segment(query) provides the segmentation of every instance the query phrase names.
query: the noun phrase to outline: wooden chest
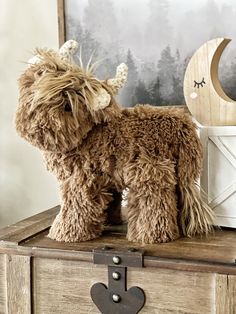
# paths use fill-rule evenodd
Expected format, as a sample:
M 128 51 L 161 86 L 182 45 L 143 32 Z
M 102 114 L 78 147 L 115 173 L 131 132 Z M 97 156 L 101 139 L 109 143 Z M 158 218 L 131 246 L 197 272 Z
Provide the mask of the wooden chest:
M 47 237 L 48 229 L 58 211 L 57 207 L 0 230 L 0 313 L 21 314 L 47 314 L 60 313 L 75 314 L 100 313 L 90 297 L 90 290 L 93 285 L 99 282 L 107 285 L 108 279 L 108 266 L 104 264 L 95 264 L 94 255 L 98 252 L 102 257 L 108 250 L 111 257 L 113 253 L 123 258 L 127 252 L 131 258 L 131 266 L 127 268 L 127 288 L 137 286 L 143 289 L 146 299 L 145 304 L 139 313 L 156 314 L 186 313 L 203 314 L 214 313 L 223 314 L 236 313 L 236 232 L 232 230 L 218 230 L 212 235 L 207 238 L 181 239 L 172 243 L 142 246 L 130 243 L 126 240 L 124 234 L 106 230 L 101 238 L 89 242 L 69 244 L 55 242 Z M 132 264 L 136 256 L 140 257 L 140 253 L 133 248 L 143 249 L 143 267 Z M 134 313 L 118 310 L 123 300 L 119 303 L 114 302 L 114 310 L 103 313 L 119 314 Z

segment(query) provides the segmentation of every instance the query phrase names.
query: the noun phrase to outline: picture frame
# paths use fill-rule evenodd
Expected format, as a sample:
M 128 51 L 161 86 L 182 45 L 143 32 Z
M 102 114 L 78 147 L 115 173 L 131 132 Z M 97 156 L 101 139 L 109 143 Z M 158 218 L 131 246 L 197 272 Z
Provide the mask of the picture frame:
M 57 4 L 58 22 L 58 32 L 59 46 L 62 46 L 66 39 L 65 33 L 66 35 L 65 28 L 65 0 L 57 0 Z
M 137 44 L 132 33 L 126 35 L 126 31 L 121 31 L 121 27 L 119 23 L 118 32 L 120 33 L 116 43 L 120 50 L 119 56 L 115 54 L 112 45 L 108 45 L 104 44 L 105 40 L 99 41 L 104 33 L 100 32 L 96 29 L 96 34 L 89 30 L 88 19 L 84 18 L 85 3 L 92 3 L 92 1 L 84 0 L 57 0 L 58 4 L 58 15 L 59 41 L 60 47 L 67 39 L 75 39 L 81 44 L 72 28 L 76 29 L 76 25 L 72 25 L 75 20 L 71 19 L 71 13 L 75 16 L 74 12 L 78 10 L 76 19 L 76 23 L 80 24 L 80 34 L 82 26 L 83 31 L 88 31 L 88 38 L 91 42 L 87 45 L 84 37 L 82 40 L 82 55 L 85 56 L 85 64 L 94 52 L 92 47 L 87 54 L 86 46 L 97 46 L 92 41 L 98 42 L 98 47 L 99 53 L 94 55 L 94 61 L 106 60 L 98 69 L 98 78 L 104 79 L 114 76 L 116 68 L 120 62 L 128 63 L 129 73 L 127 84 L 119 94 L 118 99 L 122 105 L 130 107 L 138 103 L 155 105 L 160 106 L 182 106 L 186 107 L 183 92 L 183 82 L 184 74 L 187 64 L 195 50 L 199 48 L 204 42 L 214 37 L 231 37 L 235 39 L 225 51 L 220 64 L 220 79 L 222 82 L 222 87 L 231 98 L 236 99 L 236 91 L 233 87 L 236 82 L 236 76 L 231 70 L 235 63 L 233 52 L 236 46 L 236 31 L 230 31 L 227 23 L 233 23 L 232 16 L 222 27 L 218 27 L 219 23 L 225 16 L 230 9 L 234 8 L 229 0 L 215 0 L 200 2 L 194 0 L 191 4 L 191 10 L 186 5 L 186 12 L 178 8 L 182 2 L 169 0 L 157 1 L 148 0 L 135 2 L 137 7 L 142 3 L 144 9 L 144 3 L 152 3 L 153 8 L 159 5 L 161 9 L 166 15 L 162 22 L 162 30 L 168 30 L 163 36 L 168 38 L 168 32 L 175 32 L 171 36 L 176 39 L 170 39 L 170 43 L 166 40 L 161 39 L 162 31 L 160 29 L 158 39 L 152 43 L 154 39 L 144 41 L 140 44 L 143 50 L 151 50 L 155 51 L 155 46 L 161 46 L 156 50 L 157 54 L 154 61 L 152 54 L 146 55 L 142 52 L 139 56 L 137 53 Z M 126 18 L 128 25 L 127 29 L 131 28 L 134 18 L 140 19 L 140 15 L 133 18 L 130 8 L 133 0 L 117 2 L 113 0 L 108 0 L 109 4 L 114 6 L 109 9 L 118 15 L 117 8 L 123 13 L 131 19 Z M 210 21 L 212 25 L 199 28 L 199 22 L 201 25 L 208 15 L 212 17 Z M 104 11 L 105 9 L 104 1 L 94 1 L 97 7 L 101 5 Z M 189 16 L 193 16 L 185 25 L 184 18 Z M 176 19 L 180 21 L 178 23 L 180 29 L 175 30 Z M 213 19 L 214 15 L 221 14 L 218 21 Z M 177 13 L 173 16 L 173 8 L 177 9 Z M 95 17 L 100 14 L 94 11 Z M 182 39 L 189 36 L 189 40 Z M 139 26 L 135 25 L 133 31 L 138 27 Z M 73 7 L 74 3 L 77 5 L 75 9 Z M 168 16 L 170 10 L 172 16 Z M 142 35 L 136 35 L 140 39 Z M 83 14 L 83 21 L 80 19 Z M 130 43 L 129 48 L 129 39 L 132 39 Z M 160 45 L 161 40 L 164 42 Z M 154 36 L 150 34 L 150 38 Z
M 67 0 L 57 0 L 58 16 L 58 26 L 59 42 L 59 46 L 61 46 L 65 41 L 69 39 L 74 39 L 72 38 L 68 38 L 67 35 L 67 26 L 68 28 L 67 21 L 66 6 Z M 142 95 L 143 90 L 143 81 L 142 83 L 141 81 L 140 86 L 132 86 L 132 84 L 127 88 L 127 92 L 126 94 L 131 92 L 132 94 L 132 89 L 133 89 L 137 88 L 137 92 L 138 94 L 140 91 Z M 124 96 L 124 91 L 120 91 L 122 92 L 118 95 L 118 100 L 121 101 L 124 106 L 130 106 L 130 104 L 124 104 L 125 101 L 124 101 L 127 96 Z M 150 101 L 145 101 L 145 96 L 143 98 L 141 94 L 141 97 L 143 101 L 139 101 L 139 99 L 135 102 L 134 99 L 131 105 L 133 107 L 134 103 L 139 103 L 157 105 L 154 103 L 150 103 Z M 187 108 L 186 107 L 182 102 L 178 104 L 178 107 L 183 107 Z M 115 66 L 113 69 L 113 73 L 115 73 Z M 169 105 L 171 104 L 167 104 L 167 108 Z M 125 91 L 126 87 L 124 87 Z M 138 90 L 140 88 L 142 90 Z M 182 94 L 182 98 L 183 100 L 183 96 Z M 68 3 L 70 3 L 69 0 Z M 133 95 L 132 98 L 134 98 Z

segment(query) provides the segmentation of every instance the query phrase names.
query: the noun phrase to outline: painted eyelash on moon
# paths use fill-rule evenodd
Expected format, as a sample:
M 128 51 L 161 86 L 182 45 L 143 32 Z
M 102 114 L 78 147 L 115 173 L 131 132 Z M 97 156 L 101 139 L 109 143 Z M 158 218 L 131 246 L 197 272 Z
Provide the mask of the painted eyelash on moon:
M 202 86 L 201 87 L 205 86 L 203 85 L 206 84 L 206 83 L 204 79 L 204 77 L 203 77 L 201 82 L 196 82 L 198 81 L 194 80 L 194 87 L 200 88 L 198 87 Z

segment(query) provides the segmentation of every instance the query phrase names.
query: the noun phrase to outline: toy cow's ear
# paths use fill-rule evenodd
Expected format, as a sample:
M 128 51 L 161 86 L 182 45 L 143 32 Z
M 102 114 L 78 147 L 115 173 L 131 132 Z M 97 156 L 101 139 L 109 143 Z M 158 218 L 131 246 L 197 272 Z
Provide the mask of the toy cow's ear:
M 115 78 L 109 79 L 108 78 L 107 83 L 111 88 L 114 93 L 116 93 L 123 87 L 127 80 L 128 74 L 128 68 L 126 64 L 124 63 L 122 63 L 117 67 L 116 74 Z
M 106 81 L 107 85 L 110 87 L 111 91 L 115 94 L 119 91 L 120 88 L 122 88 L 127 80 L 128 72 L 128 68 L 126 64 L 122 63 L 117 67 L 117 68 L 115 77 Z M 92 104 L 92 110 L 96 112 L 97 111 L 103 109 L 104 109 L 109 106 L 111 100 L 111 96 L 104 88 L 100 88 Z
M 93 111 L 95 111 L 95 112 L 99 110 L 104 109 L 108 106 L 109 106 L 111 100 L 111 96 L 110 95 L 104 88 L 100 88 L 99 91 L 93 101 L 91 106 Z

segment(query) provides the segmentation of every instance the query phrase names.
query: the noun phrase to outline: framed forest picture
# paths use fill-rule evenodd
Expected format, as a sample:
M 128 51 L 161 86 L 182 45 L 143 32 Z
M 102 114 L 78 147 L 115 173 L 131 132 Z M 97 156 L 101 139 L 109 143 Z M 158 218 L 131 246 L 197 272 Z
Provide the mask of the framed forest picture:
M 76 57 L 81 53 L 83 62 L 85 66 L 92 55 L 93 62 L 99 63 L 96 73 L 97 77 L 105 79 L 113 76 L 118 64 L 124 62 L 129 66 L 128 82 L 118 96 L 121 103 L 125 106 L 132 106 L 137 103 L 147 103 L 158 106 L 169 105 L 184 105 L 183 86 L 184 73 L 188 62 L 195 50 L 208 40 L 218 37 L 225 37 L 232 38 L 232 41 L 226 49 L 222 57 L 219 71 L 221 83 L 225 91 L 231 98 L 236 99 L 236 30 L 235 26 L 236 14 L 236 4 L 233 0 L 113 0 L 58 0 L 60 44 L 69 39 L 73 39 L 79 42 L 81 48 Z

